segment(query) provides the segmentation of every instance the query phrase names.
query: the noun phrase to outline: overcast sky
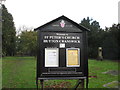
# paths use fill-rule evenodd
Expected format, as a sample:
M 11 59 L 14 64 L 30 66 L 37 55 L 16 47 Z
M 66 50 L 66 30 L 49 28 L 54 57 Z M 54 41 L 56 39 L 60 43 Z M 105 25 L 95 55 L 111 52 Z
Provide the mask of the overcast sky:
M 97 20 L 100 24 L 101 28 L 105 28 L 105 26 L 109 27 L 113 24 L 115 23 L 116 25 L 118 22 L 118 3 L 120 0 L 6 0 L 5 4 L 8 10 L 13 16 L 16 28 L 18 29 L 20 27 L 24 25 L 28 27 L 31 27 L 36 28 L 62 15 L 64 15 L 76 22 L 79 23 L 80 23 L 82 19 L 88 17 L 93 18 L 93 20 Z

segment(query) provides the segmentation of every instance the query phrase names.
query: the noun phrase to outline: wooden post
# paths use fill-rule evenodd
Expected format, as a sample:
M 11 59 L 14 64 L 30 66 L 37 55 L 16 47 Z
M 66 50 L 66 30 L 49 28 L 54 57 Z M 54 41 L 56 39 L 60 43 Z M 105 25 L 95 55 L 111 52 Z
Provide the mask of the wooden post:
M 81 79 L 81 87 L 84 88 L 84 79 Z
M 36 77 L 36 86 L 37 90 L 38 90 L 38 79 Z
M 44 80 L 40 80 L 41 85 L 41 89 L 43 90 L 44 88 Z
M 84 79 L 79 79 L 77 85 L 76 83 L 75 90 L 76 90 L 81 83 L 81 88 L 84 88 Z

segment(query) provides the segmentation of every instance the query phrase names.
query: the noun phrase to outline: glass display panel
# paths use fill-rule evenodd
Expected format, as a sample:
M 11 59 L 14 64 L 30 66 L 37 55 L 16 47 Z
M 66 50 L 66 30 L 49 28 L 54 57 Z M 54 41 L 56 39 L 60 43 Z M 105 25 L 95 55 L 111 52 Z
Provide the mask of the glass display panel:
M 68 48 L 67 50 L 66 48 L 67 58 L 67 67 L 76 67 L 80 66 L 80 52 L 79 48 Z
M 58 65 L 58 48 L 45 48 L 45 67 L 58 67 L 59 63 Z

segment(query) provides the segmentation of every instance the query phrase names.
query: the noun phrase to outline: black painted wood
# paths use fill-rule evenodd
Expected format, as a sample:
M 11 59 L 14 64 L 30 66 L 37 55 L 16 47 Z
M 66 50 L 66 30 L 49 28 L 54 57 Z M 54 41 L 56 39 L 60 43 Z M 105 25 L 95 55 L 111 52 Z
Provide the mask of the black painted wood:
M 64 16 L 62 16 L 46 24 L 35 29 L 35 31 L 38 31 L 38 40 L 37 63 L 37 71 L 36 76 L 37 74 L 37 80 L 41 78 L 52 78 L 57 79 L 53 77 L 60 77 L 64 79 L 64 78 L 71 77 L 75 78 L 80 77 L 86 77 L 86 82 L 88 85 L 88 58 L 87 51 L 88 53 L 87 46 L 87 31 L 89 31 L 88 29 L 80 25 L 68 18 Z M 58 67 L 45 67 L 45 48 L 58 48 L 59 52 L 59 63 Z M 80 50 L 80 66 L 78 67 L 67 67 L 66 64 L 66 49 L 68 48 L 79 48 Z M 60 44 L 65 44 L 65 47 L 60 48 Z M 61 23 L 62 21 L 64 25 L 62 26 L 61 27 Z

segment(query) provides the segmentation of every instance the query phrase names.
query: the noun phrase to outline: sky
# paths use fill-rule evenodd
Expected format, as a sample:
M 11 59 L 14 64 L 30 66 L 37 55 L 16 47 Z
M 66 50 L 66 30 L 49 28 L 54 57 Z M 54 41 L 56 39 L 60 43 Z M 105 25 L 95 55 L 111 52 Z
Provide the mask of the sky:
M 120 0 L 7 0 L 5 1 L 5 5 L 7 8 L 9 13 L 11 13 L 14 19 L 16 29 L 20 29 L 18 28 L 24 26 L 29 27 L 36 28 L 40 26 L 45 24 L 46 23 L 63 15 L 67 16 L 69 18 L 74 21 L 78 23 L 80 23 L 83 18 L 85 18 L 89 17 L 93 19 L 94 20 L 98 21 L 101 27 L 101 28 L 110 27 L 111 27 L 113 23 L 118 24 L 118 3 Z

